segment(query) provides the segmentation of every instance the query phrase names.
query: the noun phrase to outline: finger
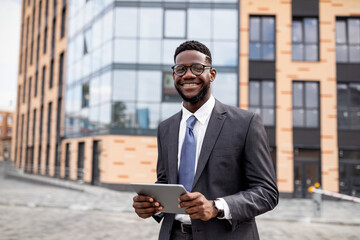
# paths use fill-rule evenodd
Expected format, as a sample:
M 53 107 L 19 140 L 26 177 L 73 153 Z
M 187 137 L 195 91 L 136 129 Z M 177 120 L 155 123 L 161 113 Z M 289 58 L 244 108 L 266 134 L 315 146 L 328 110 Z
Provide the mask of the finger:
M 154 203 L 146 202 L 135 202 L 134 201 L 133 206 L 135 209 L 145 208 L 154 207 L 153 204 Z
M 159 209 L 154 207 L 150 207 L 148 208 L 142 208 L 136 209 L 136 212 L 139 214 L 154 214 L 159 211 L 156 209 Z
M 139 202 L 154 202 L 154 199 L 152 197 L 144 195 L 138 195 L 134 196 L 133 201 L 136 202 L 134 201 Z

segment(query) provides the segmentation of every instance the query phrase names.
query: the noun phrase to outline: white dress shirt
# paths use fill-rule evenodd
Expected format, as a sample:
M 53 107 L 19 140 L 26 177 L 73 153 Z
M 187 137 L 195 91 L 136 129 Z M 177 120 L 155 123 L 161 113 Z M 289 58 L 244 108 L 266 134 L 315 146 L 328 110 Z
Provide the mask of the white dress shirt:
M 190 116 L 194 115 L 197 120 L 195 123 L 193 131 L 195 137 L 196 143 L 195 169 L 194 174 L 196 173 L 197 166 L 204 138 L 209 121 L 212 112 L 215 105 L 215 98 L 211 95 L 208 101 L 202 106 L 194 113 L 189 112 L 182 104 L 182 118 L 180 123 L 178 145 L 178 169 L 180 165 L 181 150 L 185 136 L 186 126 L 186 122 Z M 220 198 L 218 199 L 223 203 L 224 207 L 224 217 L 220 219 L 231 219 L 231 214 L 228 205 L 224 199 Z M 187 224 L 191 224 L 191 221 L 189 215 L 181 214 L 176 214 L 175 219 L 182 222 Z

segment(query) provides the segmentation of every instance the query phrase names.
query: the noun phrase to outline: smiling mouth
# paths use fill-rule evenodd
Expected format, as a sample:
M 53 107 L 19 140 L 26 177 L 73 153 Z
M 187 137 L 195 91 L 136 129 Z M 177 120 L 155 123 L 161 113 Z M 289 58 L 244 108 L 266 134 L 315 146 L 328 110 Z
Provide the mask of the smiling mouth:
M 195 83 L 185 83 L 181 85 L 185 87 L 193 86 L 197 86 L 199 84 Z

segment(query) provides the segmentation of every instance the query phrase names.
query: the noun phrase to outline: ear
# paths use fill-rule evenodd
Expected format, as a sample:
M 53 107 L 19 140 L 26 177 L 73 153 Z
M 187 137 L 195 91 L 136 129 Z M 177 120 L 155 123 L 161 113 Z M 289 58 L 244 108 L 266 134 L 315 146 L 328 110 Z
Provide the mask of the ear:
M 176 73 L 172 72 L 173 79 L 175 82 L 175 74 Z
M 216 76 L 216 69 L 214 68 L 213 67 L 210 71 L 210 82 L 213 82 L 215 80 Z

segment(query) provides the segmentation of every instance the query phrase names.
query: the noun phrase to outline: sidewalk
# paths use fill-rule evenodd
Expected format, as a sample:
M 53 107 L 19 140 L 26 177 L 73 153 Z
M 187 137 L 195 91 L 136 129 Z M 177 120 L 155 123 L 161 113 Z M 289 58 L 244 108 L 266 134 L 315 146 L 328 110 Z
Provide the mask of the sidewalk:
M 132 203 L 133 192 L 121 192 L 71 181 L 69 181 L 19 172 L 8 172 L 6 177 L 1 180 L 1 171 L 4 171 L 0 163 L 0 205 L 15 205 L 33 207 L 47 207 L 64 208 L 82 210 L 93 210 L 117 212 L 133 212 Z M 313 217 L 313 204 L 311 199 L 293 199 L 281 198 L 278 205 L 274 210 L 259 216 L 257 218 L 262 220 L 319 223 L 360 226 L 360 204 L 347 201 L 333 200 L 335 201 L 323 200 L 321 217 Z M 28 182 L 34 182 L 46 185 L 57 186 L 57 188 L 40 186 L 33 183 L 31 190 L 28 186 Z M 13 181 L 19 182 L 16 185 L 18 189 L 14 189 L 10 187 Z M 74 191 L 69 191 L 65 189 L 76 190 Z

